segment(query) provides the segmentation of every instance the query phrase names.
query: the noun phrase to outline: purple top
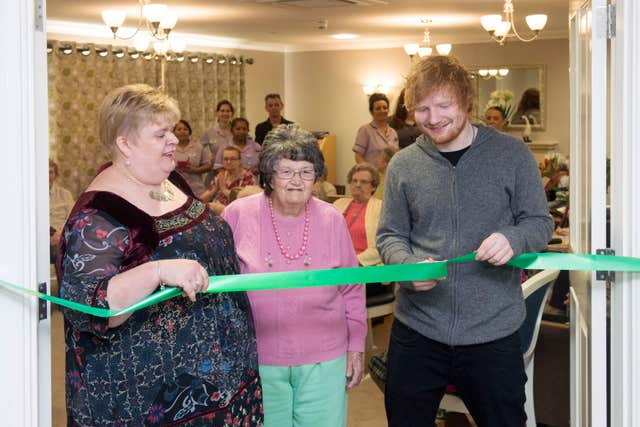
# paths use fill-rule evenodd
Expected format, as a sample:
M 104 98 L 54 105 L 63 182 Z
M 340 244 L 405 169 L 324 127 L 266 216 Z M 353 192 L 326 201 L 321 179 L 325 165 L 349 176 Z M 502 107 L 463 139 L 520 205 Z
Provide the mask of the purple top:
M 224 148 L 231 146 L 235 147 L 241 150 L 241 164 L 244 169 L 250 170 L 258 166 L 258 157 L 262 147 L 251 138 L 252 137 L 247 136 L 246 143 L 243 149 L 234 143 L 233 139 L 224 145 L 220 146 L 217 152 L 214 165 L 214 169 L 218 169 L 223 166 L 222 161 Z
M 399 147 L 398 140 L 398 136 L 395 130 L 389 126 L 387 128 L 387 132 L 382 134 L 376 124 L 373 121 L 360 127 L 357 134 L 355 143 L 352 148 L 354 152 L 363 154 L 365 161 L 373 165 L 376 165 L 380 152 L 388 147 L 393 147 L 397 149 Z
M 259 359 L 260 364 L 279 366 L 291 366 L 323 362 L 342 356 L 346 351 L 363 352 L 367 330 L 364 285 L 347 285 L 291 289 L 256 291 L 248 292 L 256 327 Z M 232 228 L 242 273 L 249 273 L 355 267 L 358 263 L 344 219 L 334 206 L 312 197 L 308 203 L 310 215 L 309 246 L 304 257 L 289 262 L 282 254 L 276 241 L 266 195 L 261 193 L 244 198 L 238 199 L 225 208 L 222 215 Z M 294 253 L 301 247 L 303 238 L 304 215 L 297 217 L 284 217 L 276 214 L 276 222 L 283 244 L 291 247 L 290 253 Z

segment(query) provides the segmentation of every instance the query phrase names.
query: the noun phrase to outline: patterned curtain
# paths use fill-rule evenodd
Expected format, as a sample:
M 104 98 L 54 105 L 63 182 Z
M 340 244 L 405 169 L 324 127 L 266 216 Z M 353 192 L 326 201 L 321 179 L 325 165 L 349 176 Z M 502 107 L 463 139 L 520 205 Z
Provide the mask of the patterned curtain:
M 88 186 L 98 167 L 110 159 L 99 140 L 97 117 L 104 96 L 112 89 L 131 83 L 145 83 L 158 88 L 162 83 L 162 71 L 164 66 L 164 82 L 167 93 L 178 100 L 183 118 L 190 122 L 196 139 L 215 119 L 215 104 L 221 99 L 229 99 L 236 109 L 236 116 L 243 116 L 245 111 L 245 78 L 243 61 L 223 55 L 199 53 L 186 53 L 180 62 L 174 58 L 170 61 L 130 54 L 121 47 L 50 41 L 48 59 L 49 128 L 51 158 L 59 164 L 59 183 L 76 197 Z

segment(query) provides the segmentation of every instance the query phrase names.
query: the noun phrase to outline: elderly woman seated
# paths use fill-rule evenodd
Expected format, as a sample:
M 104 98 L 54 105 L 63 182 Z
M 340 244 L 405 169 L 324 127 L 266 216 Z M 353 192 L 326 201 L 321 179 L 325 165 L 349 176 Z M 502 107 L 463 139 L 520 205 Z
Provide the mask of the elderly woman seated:
M 241 166 L 241 150 L 231 145 L 224 148 L 222 157 L 223 169 L 215 178 L 206 191 L 199 195 L 200 200 L 207 202 L 211 202 L 210 206 L 216 213 L 220 213 L 230 202 L 229 198 L 231 191 L 234 187 L 242 187 L 250 185 L 255 185 L 255 178 L 252 173 Z

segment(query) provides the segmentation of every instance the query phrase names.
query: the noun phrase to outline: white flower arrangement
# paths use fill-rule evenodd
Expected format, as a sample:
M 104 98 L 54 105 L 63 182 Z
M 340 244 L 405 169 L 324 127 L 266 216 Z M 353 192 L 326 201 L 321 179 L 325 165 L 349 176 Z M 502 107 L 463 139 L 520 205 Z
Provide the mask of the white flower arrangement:
M 491 93 L 489 99 L 485 107 L 485 111 L 489 108 L 496 107 L 502 110 L 504 114 L 505 119 L 509 122 L 511 111 L 511 106 L 510 102 L 513 98 L 513 92 L 509 90 L 497 90 L 492 92 Z

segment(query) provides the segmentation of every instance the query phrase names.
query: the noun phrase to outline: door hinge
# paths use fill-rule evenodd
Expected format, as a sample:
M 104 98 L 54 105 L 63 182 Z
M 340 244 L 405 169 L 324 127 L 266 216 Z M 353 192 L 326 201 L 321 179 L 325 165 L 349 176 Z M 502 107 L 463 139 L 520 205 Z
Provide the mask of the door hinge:
M 39 298 L 38 301 L 38 317 L 39 321 L 41 321 L 47 319 L 47 301 L 43 299 Z M 47 286 L 46 282 L 43 282 L 38 284 L 38 290 L 40 293 L 47 294 Z
M 615 4 L 607 4 L 607 38 L 610 39 L 614 38 L 616 33 L 616 9 Z
M 611 271 L 596 271 L 596 280 L 607 281 L 611 283 L 615 283 L 615 272 Z M 599 255 L 611 255 L 609 256 L 615 255 L 615 250 L 611 248 L 605 248 L 603 249 L 596 249 L 596 254 Z
M 44 0 L 34 0 L 34 26 L 36 31 L 44 31 Z

